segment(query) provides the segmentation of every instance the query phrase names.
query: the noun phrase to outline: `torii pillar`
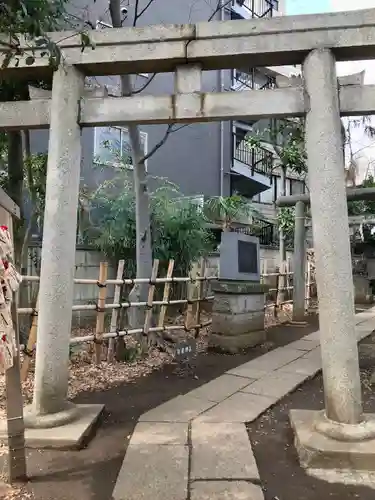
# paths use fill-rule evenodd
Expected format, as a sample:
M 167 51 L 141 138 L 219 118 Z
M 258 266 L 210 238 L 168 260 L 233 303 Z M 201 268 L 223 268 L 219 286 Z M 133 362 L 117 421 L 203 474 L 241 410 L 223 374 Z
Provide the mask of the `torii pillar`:
M 343 162 L 338 87 L 334 55 L 329 49 L 316 49 L 309 53 L 304 63 L 303 68 L 307 106 L 306 129 L 306 145 L 308 160 L 309 183 L 319 305 L 320 338 L 325 400 L 325 410 L 321 412 L 312 412 L 305 410 L 291 410 L 291 422 L 296 434 L 296 442 L 302 464 L 312 468 L 341 468 L 347 463 L 352 467 L 363 468 L 363 463 L 367 460 L 369 468 L 375 468 L 375 416 L 363 416 L 357 340 L 355 326 L 354 296 L 346 194 Z
M 54 74 L 53 78 L 45 208 L 39 298 L 39 303 L 35 377 L 33 402 L 25 413 L 25 424 L 29 429 L 26 433 L 26 443 L 31 446 L 42 447 L 51 444 L 55 447 L 78 446 L 89 429 L 103 409 L 103 405 L 75 405 L 67 400 L 69 369 L 69 343 L 71 332 L 75 261 L 77 214 L 80 177 L 81 151 L 81 128 L 79 124 L 80 102 L 84 87 L 84 75 L 74 67 L 63 64 Z M 57 429 L 64 424 L 64 434 Z

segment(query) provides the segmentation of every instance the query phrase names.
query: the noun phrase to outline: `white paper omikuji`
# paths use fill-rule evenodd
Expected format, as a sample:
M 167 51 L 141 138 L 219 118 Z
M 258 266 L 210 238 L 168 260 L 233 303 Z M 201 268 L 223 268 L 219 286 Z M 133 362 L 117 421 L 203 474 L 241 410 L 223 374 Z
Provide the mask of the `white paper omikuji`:
M 13 249 L 12 240 L 8 230 L 0 226 L 0 371 L 3 372 L 12 367 L 14 363 L 14 357 L 16 353 L 16 342 L 15 333 L 11 316 L 11 304 L 13 293 L 18 289 L 22 279 L 21 275 L 17 271 L 11 261 L 13 256 Z

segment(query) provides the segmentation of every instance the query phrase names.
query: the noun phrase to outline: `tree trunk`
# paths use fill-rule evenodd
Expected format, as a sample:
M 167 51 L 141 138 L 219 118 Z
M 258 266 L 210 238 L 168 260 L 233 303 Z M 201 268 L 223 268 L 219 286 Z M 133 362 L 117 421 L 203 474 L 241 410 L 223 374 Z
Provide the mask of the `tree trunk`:
M 147 178 L 144 161 L 142 161 L 144 154 L 142 147 L 140 130 L 138 126 L 130 123 L 128 127 L 134 170 L 134 184 L 136 204 L 136 274 L 137 278 L 151 278 L 152 266 L 152 250 L 151 241 L 150 218 L 149 195 L 147 185 Z M 110 13 L 113 27 L 116 28 L 122 27 L 123 23 L 121 17 L 121 0 L 110 0 Z M 147 295 L 148 287 L 146 283 L 145 285 L 135 285 L 129 295 L 129 301 L 147 301 Z M 135 328 L 143 324 L 144 316 L 144 312 L 138 308 L 129 308 L 129 312 L 128 316 L 130 327 Z M 132 92 L 131 75 L 125 75 L 120 77 L 121 83 L 121 96 L 131 96 Z

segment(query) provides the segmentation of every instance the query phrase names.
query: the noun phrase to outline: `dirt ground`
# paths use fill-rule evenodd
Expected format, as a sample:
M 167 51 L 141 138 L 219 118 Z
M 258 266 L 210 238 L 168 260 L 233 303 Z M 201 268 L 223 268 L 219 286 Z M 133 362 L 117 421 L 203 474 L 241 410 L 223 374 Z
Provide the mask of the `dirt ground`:
M 183 376 L 177 371 L 175 364 L 168 364 L 148 375 L 105 391 L 89 392 L 80 393 L 75 399 L 76 403 L 105 403 L 105 413 L 96 435 L 84 450 L 76 451 L 28 451 L 28 471 L 31 482 L 17 495 L 8 498 L 23 500 L 30 498 L 42 500 L 109 500 L 126 450 L 127 444 L 139 416 L 148 410 L 180 394 L 184 394 L 197 387 L 217 377 L 226 371 L 278 347 L 298 339 L 318 328 L 318 320 L 316 314 L 309 317 L 309 325 L 303 328 L 295 326 L 285 325 L 275 326 L 268 330 L 268 339 L 266 343 L 241 354 L 235 355 L 226 355 L 209 352 L 199 353 L 195 361 L 193 373 Z
M 324 408 L 322 376 L 320 375 L 306 383 L 258 419 L 252 424 L 248 426 L 249 434 L 258 466 L 266 500 L 351 500 L 355 499 L 368 500 L 375 500 L 375 490 L 365 487 L 334 484 L 308 476 L 300 466 L 293 443 L 293 434 L 289 422 L 288 414 L 290 409 L 305 409 L 318 410 Z M 375 386 L 370 384 L 370 377 L 374 367 L 375 356 L 370 359 L 362 355 L 360 361 L 364 411 L 375 414 Z M 367 343 L 366 338 L 361 344 Z M 375 339 L 373 335 L 373 343 Z

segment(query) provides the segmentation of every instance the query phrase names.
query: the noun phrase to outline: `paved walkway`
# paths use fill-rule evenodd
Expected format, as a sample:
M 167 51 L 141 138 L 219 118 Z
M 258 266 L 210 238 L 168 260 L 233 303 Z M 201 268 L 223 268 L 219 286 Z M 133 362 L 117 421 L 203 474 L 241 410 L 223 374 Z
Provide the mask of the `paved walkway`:
M 184 395 L 179 396 L 151 410 L 141 416 L 130 441 L 113 494 L 113 500 L 264 500 L 258 470 L 246 429 L 245 423 L 253 421 L 282 398 L 321 370 L 321 360 L 319 342 L 319 330 L 285 346 L 268 353 L 227 372 L 221 376 Z M 371 334 L 375 327 L 375 307 L 356 315 L 356 334 L 359 341 Z

